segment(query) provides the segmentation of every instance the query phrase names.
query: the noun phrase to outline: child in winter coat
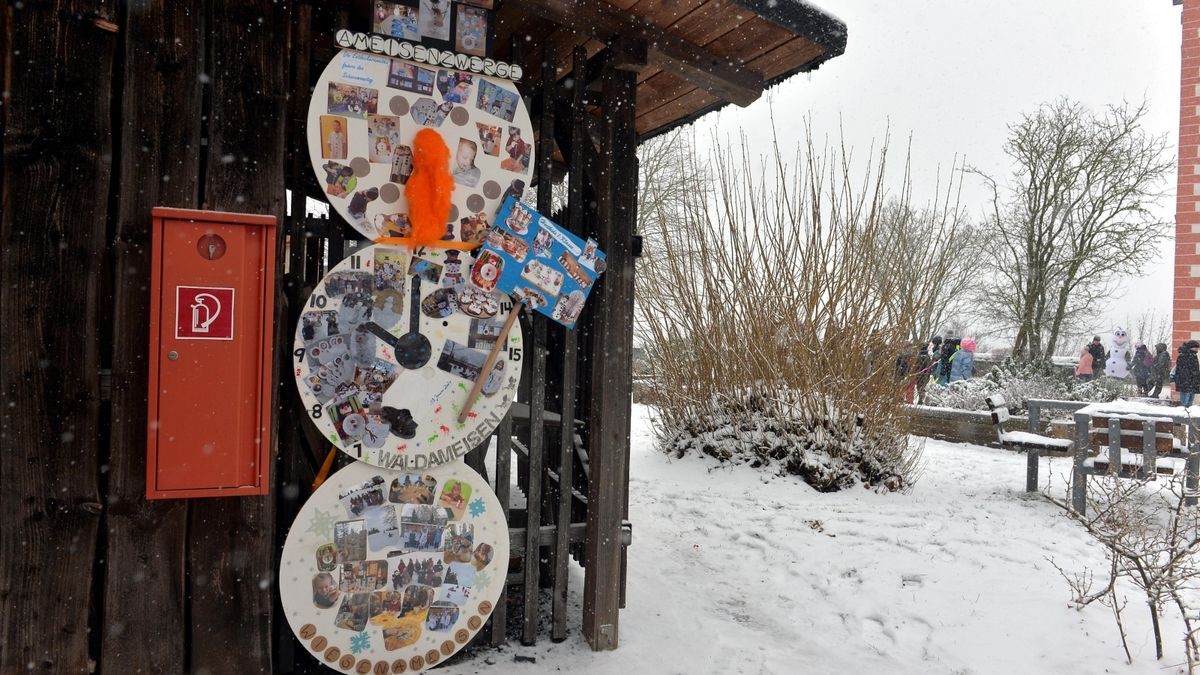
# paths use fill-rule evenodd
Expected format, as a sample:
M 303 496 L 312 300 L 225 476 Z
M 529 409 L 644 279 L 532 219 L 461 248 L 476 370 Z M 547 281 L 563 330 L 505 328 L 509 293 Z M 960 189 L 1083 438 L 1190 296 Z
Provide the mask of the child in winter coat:
M 1191 406 L 1196 393 L 1200 388 L 1200 361 L 1198 361 L 1197 352 L 1200 348 L 1200 341 L 1190 340 L 1180 346 L 1176 364 L 1175 389 L 1179 392 L 1181 404 L 1186 407 Z
M 951 358 L 950 363 L 950 371 L 949 382 L 971 379 L 973 372 L 973 360 L 975 348 L 975 343 L 973 339 L 965 338 L 961 342 L 959 348 Z
M 1137 385 L 1139 395 L 1145 396 L 1149 389 L 1149 384 L 1151 369 L 1153 365 L 1153 358 L 1145 344 L 1139 341 L 1135 343 L 1135 350 L 1132 361 L 1132 369 Z
M 1075 369 L 1075 376 L 1079 382 L 1089 382 L 1093 377 L 1093 363 L 1094 359 L 1090 345 L 1084 347 L 1079 357 L 1077 365 Z
M 1151 369 L 1151 375 L 1149 383 L 1150 390 L 1148 395 L 1153 398 L 1159 398 L 1162 388 L 1168 377 L 1172 363 L 1166 343 L 1159 343 L 1155 346 L 1156 351 Z

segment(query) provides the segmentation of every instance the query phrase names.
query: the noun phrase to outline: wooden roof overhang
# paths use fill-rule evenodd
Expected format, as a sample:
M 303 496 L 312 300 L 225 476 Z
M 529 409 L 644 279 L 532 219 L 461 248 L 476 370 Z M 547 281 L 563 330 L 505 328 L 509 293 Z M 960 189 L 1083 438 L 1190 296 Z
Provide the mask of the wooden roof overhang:
M 590 57 L 619 42 L 645 56 L 645 65 L 639 69 L 636 96 L 636 132 L 641 140 L 687 123 L 730 102 L 743 107 L 758 99 L 766 88 L 799 72 L 808 72 L 844 51 L 848 34 L 844 22 L 801 0 L 506 0 L 496 13 L 496 58 L 522 63 L 526 69 L 525 82 L 530 85 L 541 82 L 544 49 L 554 53 L 556 81 L 570 73 L 573 48 L 582 46 Z M 522 54 L 513 54 L 512 45 L 523 45 Z

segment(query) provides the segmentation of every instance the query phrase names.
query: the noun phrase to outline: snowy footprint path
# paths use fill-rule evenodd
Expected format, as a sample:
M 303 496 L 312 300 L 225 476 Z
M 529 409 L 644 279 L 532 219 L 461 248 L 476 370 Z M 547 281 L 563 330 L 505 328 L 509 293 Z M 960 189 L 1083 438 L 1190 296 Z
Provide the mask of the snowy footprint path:
M 487 658 L 507 672 L 650 673 L 1031 673 L 1173 673 L 1154 661 L 1145 619 L 1128 616 L 1136 664 L 1125 666 L 1109 615 L 1103 607 L 1077 612 L 1069 607 L 1067 586 L 1045 559 L 1050 556 L 1063 565 L 1102 565 L 1102 553 L 1050 504 L 1023 496 L 1025 457 L 982 447 L 927 441 L 925 473 L 910 495 L 879 495 L 860 489 L 821 495 L 795 479 L 768 477 L 746 467 L 730 468 L 707 458 L 671 460 L 652 449 L 647 408 L 635 405 L 630 495 L 634 542 L 629 552 L 628 606 L 621 614 L 621 647 L 615 652 L 592 654 L 577 634 L 558 646 L 544 638 L 532 649 L 514 645 L 502 654 L 483 652 L 449 667 L 446 672 L 488 672 Z M 571 597 L 574 612 L 579 612 L 583 571 L 574 567 Z M 1064 469 L 1068 460 L 1044 460 L 1043 475 Z M 536 663 L 513 663 L 511 652 L 536 658 Z

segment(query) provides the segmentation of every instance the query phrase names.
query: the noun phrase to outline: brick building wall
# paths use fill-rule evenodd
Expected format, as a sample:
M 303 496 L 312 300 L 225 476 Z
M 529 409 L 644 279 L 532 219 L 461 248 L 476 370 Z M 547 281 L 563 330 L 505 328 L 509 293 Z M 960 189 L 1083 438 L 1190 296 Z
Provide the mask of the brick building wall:
M 1176 220 L 1176 238 L 1173 310 L 1173 348 L 1190 339 L 1200 339 L 1200 0 L 1184 0 L 1182 11 L 1181 93 Z

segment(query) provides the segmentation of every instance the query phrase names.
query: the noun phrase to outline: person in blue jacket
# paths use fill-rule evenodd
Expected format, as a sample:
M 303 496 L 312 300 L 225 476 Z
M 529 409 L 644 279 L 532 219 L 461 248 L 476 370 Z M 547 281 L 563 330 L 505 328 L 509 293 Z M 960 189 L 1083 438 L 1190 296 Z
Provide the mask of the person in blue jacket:
M 950 370 L 949 381 L 952 382 L 963 380 L 971 379 L 973 372 L 973 365 L 974 353 L 976 345 L 973 339 L 969 338 L 964 338 L 959 345 L 958 349 L 950 359 Z

